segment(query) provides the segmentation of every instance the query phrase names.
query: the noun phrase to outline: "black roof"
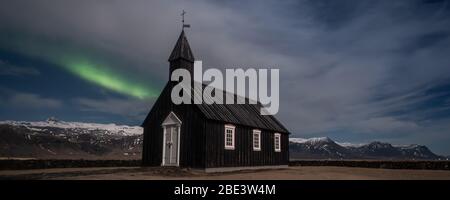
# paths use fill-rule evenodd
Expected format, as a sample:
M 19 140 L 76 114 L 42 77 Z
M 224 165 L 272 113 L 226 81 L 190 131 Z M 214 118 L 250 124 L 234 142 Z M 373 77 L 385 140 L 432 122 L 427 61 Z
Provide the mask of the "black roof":
M 185 34 L 184 30 L 183 30 L 180 35 L 174 48 L 168 60 L 169 62 L 172 61 L 179 59 L 184 59 L 191 62 L 195 62 L 193 61 L 195 60 L 191 49 Z
M 223 91 L 223 104 L 208 104 L 203 101 L 202 100 L 202 104 L 195 104 L 207 119 L 215 120 L 233 124 L 248 126 L 253 128 L 257 128 L 269 130 L 278 132 L 283 133 L 290 133 L 273 115 L 261 115 L 261 108 L 264 109 L 262 105 L 258 102 L 254 102 L 254 104 L 250 104 L 248 98 L 242 97 L 232 93 Z M 231 98 L 234 98 L 234 104 L 226 104 L 226 100 L 227 96 L 231 96 Z M 204 94 L 198 89 L 201 87 L 192 87 L 193 93 Z M 245 98 L 245 104 L 237 104 L 237 98 Z M 216 93 L 222 91 L 216 88 L 215 88 Z M 203 90 L 207 86 L 202 85 Z M 191 99 L 195 98 L 194 94 Z M 199 95 L 200 98 L 204 95 Z

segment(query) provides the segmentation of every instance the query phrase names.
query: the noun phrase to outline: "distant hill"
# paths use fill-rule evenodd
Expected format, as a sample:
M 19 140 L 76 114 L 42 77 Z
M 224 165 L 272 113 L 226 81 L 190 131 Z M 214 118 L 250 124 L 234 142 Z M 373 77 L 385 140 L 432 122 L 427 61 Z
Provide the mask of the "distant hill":
M 326 137 L 319 138 L 312 138 L 308 139 L 298 138 L 290 138 L 290 158 L 293 159 L 366 159 L 389 160 L 447 160 L 448 158 L 434 154 L 428 147 L 422 145 L 412 144 L 414 145 L 394 146 L 388 143 L 377 142 L 372 142 L 368 144 L 360 144 L 338 143 Z

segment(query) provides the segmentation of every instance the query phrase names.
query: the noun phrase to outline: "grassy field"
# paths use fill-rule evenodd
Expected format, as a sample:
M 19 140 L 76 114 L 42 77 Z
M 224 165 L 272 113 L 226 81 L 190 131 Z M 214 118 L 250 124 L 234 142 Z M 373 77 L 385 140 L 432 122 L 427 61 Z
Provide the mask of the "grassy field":
M 263 170 L 252 170 L 235 172 L 219 173 L 205 173 L 200 171 L 172 168 L 146 167 L 111 167 L 79 168 L 64 168 L 42 169 L 20 170 L 0 170 L 0 179 L 30 179 L 85 180 L 168 180 L 174 179 L 189 180 L 196 180 L 194 179 L 206 180 L 210 179 L 217 180 L 237 179 L 242 180 L 420 180 L 439 179 L 450 180 L 450 171 L 446 170 L 421 170 L 399 169 L 379 169 L 369 168 L 347 167 L 315 166 L 304 166 L 302 167 L 296 166 L 285 169 Z

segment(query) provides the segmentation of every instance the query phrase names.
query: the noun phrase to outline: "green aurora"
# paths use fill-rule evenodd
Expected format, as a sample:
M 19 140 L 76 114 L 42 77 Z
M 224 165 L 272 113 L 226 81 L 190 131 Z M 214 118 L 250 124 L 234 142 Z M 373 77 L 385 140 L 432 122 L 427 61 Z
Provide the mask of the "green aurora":
M 70 72 L 85 80 L 102 87 L 116 92 L 134 97 L 141 99 L 145 99 L 155 97 L 158 95 L 158 92 L 144 85 L 137 82 L 133 82 L 126 79 L 122 73 L 115 72 L 108 68 L 100 66 L 99 64 L 93 64 L 87 61 L 79 59 L 80 60 L 72 60 L 63 62 L 62 65 Z
M 43 38 L 36 39 L 32 37 L 14 32 L 14 33 L 5 35 L 6 40 L 0 40 L 0 43 L 3 47 L 18 53 L 40 59 L 53 64 L 62 68 L 66 71 L 84 80 L 101 87 L 118 93 L 140 99 L 146 99 L 158 97 L 160 91 L 146 81 L 142 81 L 138 76 L 133 78 L 133 73 L 124 73 L 119 70 L 117 66 L 125 64 L 118 64 L 113 60 L 109 59 L 112 55 L 106 56 L 100 54 L 97 56 L 87 56 L 85 49 L 73 46 L 68 42 Z M 62 47 L 61 43 L 65 44 Z M 116 63 L 115 65 L 110 63 Z

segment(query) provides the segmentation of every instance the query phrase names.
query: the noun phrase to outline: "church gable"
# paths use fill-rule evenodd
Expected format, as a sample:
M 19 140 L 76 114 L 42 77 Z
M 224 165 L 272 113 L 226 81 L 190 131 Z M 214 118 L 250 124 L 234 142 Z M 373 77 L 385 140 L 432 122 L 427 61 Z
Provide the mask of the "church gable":
M 181 125 L 182 123 L 182 122 L 177 116 L 174 112 L 170 112 L 170 113 L 165 119 L 162 124 L 163 126 L 166 125 Z

